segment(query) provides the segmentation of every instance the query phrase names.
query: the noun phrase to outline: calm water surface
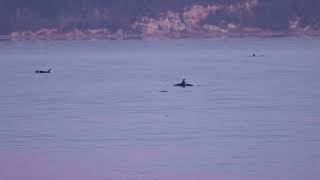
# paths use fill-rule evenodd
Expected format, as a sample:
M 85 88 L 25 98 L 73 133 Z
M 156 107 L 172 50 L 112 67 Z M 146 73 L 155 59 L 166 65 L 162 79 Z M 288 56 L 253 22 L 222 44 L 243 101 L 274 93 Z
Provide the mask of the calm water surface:
M 318 180 L 320 175 L 320 38 L 284 38 L 264 39 L 254 38 L 232 39 L 231 38 L 206 40 L 89 41 L 0 41 L 0 179 L 7 180 L 175 180 L 249 179 L 276 180 Z M 184 78 L 197 86 L 189 88 L 173 88 L 172 84 L 180 82 Z M 53 69 L 51 74 L 34 74 L 35 69 Z M 247 57 L 254 52 L 265 57 Z

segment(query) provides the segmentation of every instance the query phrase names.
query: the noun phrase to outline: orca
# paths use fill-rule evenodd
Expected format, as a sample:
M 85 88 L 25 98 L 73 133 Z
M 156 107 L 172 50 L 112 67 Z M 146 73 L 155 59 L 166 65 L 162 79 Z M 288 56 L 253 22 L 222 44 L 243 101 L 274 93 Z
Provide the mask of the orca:
M 43 73 L 41 74 L 46 73 L 51 73 L 51 69 L 47 70 L 49 71 L 38 70 L 34 72 L 37 73 Z
M 254 57 L 252 58 L 259 57 L 264 57 L 264 55 L 256 55 L 255 53 L 250 56 L 248 57 Z
M 193 86 L 193 84 L 189 84 L 185 82 L 185 79 L 182 79 L 184 80 L 180 83 L 174 85 L 174 86 L 183 87 L 184 88 L 188 86 Z

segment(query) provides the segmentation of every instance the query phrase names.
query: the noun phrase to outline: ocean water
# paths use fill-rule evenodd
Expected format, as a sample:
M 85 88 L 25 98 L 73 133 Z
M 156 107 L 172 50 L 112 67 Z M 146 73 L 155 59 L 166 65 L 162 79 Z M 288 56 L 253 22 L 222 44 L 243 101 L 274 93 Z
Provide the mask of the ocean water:
M 320 38 L 238 38 L 171 40 L 84 41 L 0 41 L 0 180 L 175 180 L 179 179 L 190 180 L 230 180 L 240 179 L 251 180 L 318 180 L 320 175 Z M 184 78 L 196 86 L 186 88 L 172 87 Z M 34 70 L 45 70 L 52 68 L 52 74 L 35 74 Z M 261 57 L 248 57 L 254 53 Z

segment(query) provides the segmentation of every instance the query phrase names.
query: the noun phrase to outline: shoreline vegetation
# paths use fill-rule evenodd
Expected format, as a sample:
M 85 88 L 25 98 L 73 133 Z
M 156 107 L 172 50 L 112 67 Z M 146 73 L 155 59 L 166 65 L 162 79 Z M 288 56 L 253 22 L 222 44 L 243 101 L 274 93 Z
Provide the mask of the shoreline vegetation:
M 262 37 L 307 36 L 320 36 L 320 15 L 317 7 L 320 7 L 320 3 L 311 2 L 302 2 L 298 0 L 278 1 L 248 0 L 233 0 L 229 1 L 207 0 L 177 1 L 170 1 L 166 2 L 161 0 L 153 1 L 126 0 L 122 1 L 116 0 L 105 1 L 101 0 L 82 0 L 82 4 L 77 1 L 69 0 L 50 1 L 48 0 L 35 0 L 31 3 L 22 3 L 22 1 L 14 0 L 7 4 L 0 0 L 0 35 L 0 39 L 24 40 L 31 39 L 49 40 L 62 39 L 68 40 L 113 39 L 117 40 L 128 39 L 165 39 L 194 38 L 239 37 L 245 37 L 249 36 Z

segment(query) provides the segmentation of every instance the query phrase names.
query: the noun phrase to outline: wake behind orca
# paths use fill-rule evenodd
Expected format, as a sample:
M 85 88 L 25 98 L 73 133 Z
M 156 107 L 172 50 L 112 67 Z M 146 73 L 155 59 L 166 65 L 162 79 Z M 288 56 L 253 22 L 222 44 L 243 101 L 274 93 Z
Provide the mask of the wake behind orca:
M 193 84 L 189 84 L 185 82 L 185 79 L 182 79 L 184 80 L 180 83 L 176 84 L 174 84 L 174 86 L 183 87 L 184 88 L 188 86 L 195 86 Z
M 47 73 L 51 73 L 51 69 L 47 70 L 49 71 L 37 70 L 36 69 L 35 73 L 41 73 L 39 74 Z

